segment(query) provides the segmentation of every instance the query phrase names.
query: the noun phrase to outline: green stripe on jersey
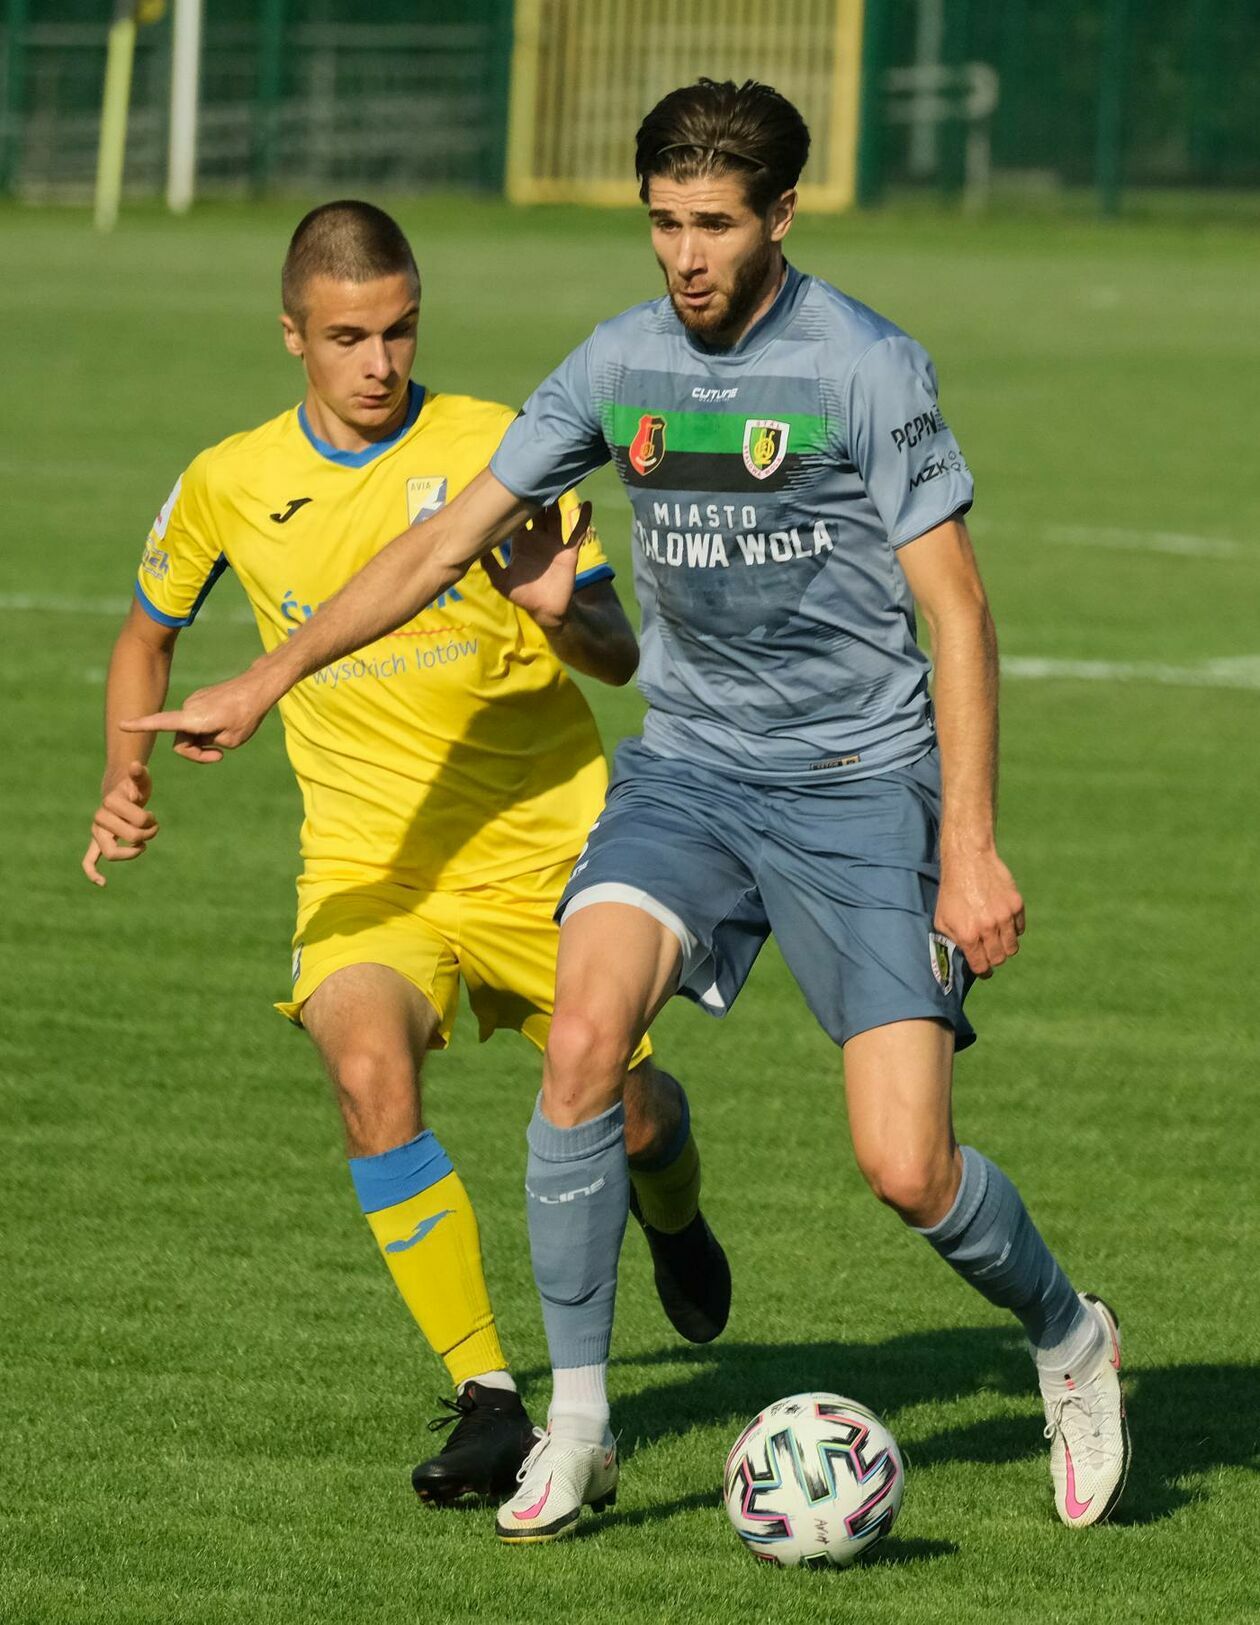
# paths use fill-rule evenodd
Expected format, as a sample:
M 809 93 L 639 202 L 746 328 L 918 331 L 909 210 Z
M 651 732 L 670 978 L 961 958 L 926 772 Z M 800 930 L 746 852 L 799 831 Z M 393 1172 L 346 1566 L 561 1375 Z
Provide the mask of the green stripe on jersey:
M 633 441 L 644 415 L 658 415 L 666 421 L 666 452 L 742 453 L 748 416 L 725 413 L 670 411 L 655 413 L 653 408 L 613 403 L 604 407 L 603 420 L 611 429 L 610 439 L 615 446 L 628 447 Z M 788 447 L 789 453 L 802 454 L 824 450 L 827 443 L 825 418 L 811 414 L 791 413 L 767 419 L 789 425 Z

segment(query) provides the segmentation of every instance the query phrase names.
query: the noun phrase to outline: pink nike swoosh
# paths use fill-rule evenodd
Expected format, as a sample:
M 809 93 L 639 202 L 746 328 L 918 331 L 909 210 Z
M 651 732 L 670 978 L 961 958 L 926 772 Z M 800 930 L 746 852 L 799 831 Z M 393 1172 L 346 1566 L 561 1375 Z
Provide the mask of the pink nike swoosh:
M 1093 1497 L 1083 1503 L 1076 1498 L 1074 1466 L 1069 1450 L 1065 1444 L 1066 1475 L 1065 1508 L 1069 1518 L 1075 1520 L 1084 1516 L 1092 1505 Z
M 549 1497 L 552 1481 L 549 1477 L 543 1492 L 538 1501 L 532 1506 L 519 1512 L 515 1515 L 517 1519 L 524 1520 L 533 1519 L 540 1514 Z

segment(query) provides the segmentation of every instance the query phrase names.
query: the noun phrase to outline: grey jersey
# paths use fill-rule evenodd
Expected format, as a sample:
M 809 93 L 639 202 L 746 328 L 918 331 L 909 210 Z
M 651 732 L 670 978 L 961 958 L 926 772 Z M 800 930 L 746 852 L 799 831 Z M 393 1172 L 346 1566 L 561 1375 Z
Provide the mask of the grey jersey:
M 933 742 L 927 661 L 916 645 L 913 603 L 895 550 L 972 504 L 972 478 L 938 407 L 935 371 L 926 352 L 892 323 L 819 279 L 791 269 L 769 313 L 732 350 L 712 351 L 688 334 L 665 296 L 604 323 L 534 391 L 493 457 L 491 470 L 514 494 L 547 503 L 611 459 L 626 486 L 634 514 L 634 580 L 642 611 L 640 686 L 650 706 L 643 737 L 650 748 L 765 782 L 866 776 L 915 760 Z

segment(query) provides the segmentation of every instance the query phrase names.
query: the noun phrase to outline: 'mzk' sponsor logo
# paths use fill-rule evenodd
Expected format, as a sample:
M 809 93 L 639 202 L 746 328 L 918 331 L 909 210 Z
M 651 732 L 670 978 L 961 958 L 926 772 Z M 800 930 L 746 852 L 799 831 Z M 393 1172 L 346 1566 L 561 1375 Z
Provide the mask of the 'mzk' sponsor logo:
M 901 453 L 911 449 L 945 429 L 946 424 L 939 410 L 935 407 L 932 411 L 918 415 L 900 426 L 890 430 L 890 436 L 897 451 Z
M 790 430 L 789 424 L 774 420 L 746 420 L 743 441 L 743 460 L 746 468 L 754 477 L 764 480 L 772 475 L 781 465 L 786 454 Z
M 952 473 L 966 473 L 966 467 L 960 454 L 952 449 L 942 456 L 929 459 L 909 482 L 912 490 L 924 484 Z
M 640 476 L 646 476 L 659 466 L 665 454 L 666 419 L 658 414 L 644 413 L 640 418 L 636 433 L 628 449 L 628 458 L 631 465 Z

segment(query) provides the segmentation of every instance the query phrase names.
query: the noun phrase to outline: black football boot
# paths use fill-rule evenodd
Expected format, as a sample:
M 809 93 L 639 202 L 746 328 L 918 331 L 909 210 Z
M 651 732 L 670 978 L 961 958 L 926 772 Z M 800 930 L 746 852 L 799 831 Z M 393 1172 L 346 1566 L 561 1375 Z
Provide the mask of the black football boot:
M 422 1501 L 438 1505 L 448 1504 L 466 1495 L 502 1497 L 516 1489 L 517 1472 L 539 1436 L 515 1391 L 468 1381 L 453 1401 L 442 1397 L 440 1402 L 452 1414 L 434 1419 L 428 1426 L 433 1433 L 454 1424 L 440 1452 L 413 1468 L 412 1486 Z
M 707 1343 L 718 1337 L 728 1321 L 731 1298 L 731 1275 L 725 1253 L 700 1212 L 678 1233 L 658 1231 L 644 1220 L 632 1184 L 629 1209 L 644 1231 L 652 1255 L 656 1289 L 668 1319 L 680 1335 L 692 1343 Z

